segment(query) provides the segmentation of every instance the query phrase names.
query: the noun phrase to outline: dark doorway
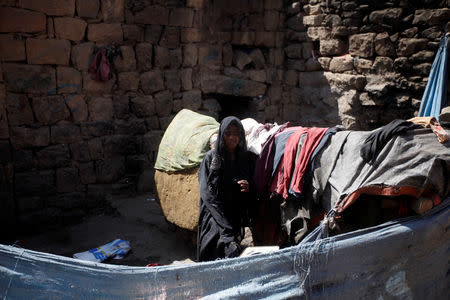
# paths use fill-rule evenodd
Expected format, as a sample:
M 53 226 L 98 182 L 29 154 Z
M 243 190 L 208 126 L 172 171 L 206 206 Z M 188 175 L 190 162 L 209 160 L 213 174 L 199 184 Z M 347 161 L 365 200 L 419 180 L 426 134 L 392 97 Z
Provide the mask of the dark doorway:
M 209 94 L 207 98 L 212 98 L 216 99 L 219 103 L 221 107 L 221 111 L 219 113 L 219 122 L 224 118 L 231 115 L 236 117 L 241 120 L 247 118 L 255 118 L 257 112 L 256 101 L 250 97 L 240 96 L 235 96 L 219 94 Z

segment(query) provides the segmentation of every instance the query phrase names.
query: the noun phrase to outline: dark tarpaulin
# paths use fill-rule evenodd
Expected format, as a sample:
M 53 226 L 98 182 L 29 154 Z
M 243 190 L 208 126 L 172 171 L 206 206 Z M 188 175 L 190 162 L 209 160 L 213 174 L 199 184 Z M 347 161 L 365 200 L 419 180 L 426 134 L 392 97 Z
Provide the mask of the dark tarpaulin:
M 330 136 L 326 146 L 319 151 L 311 164 L 312 176 L 301 198 L 297 199 L 291 197 L 282 204 L 281 211 L 282 228 L 287 235 L 288 240 L 291 245 L 296 244 L 303 238 L 305 233 L 317 224 L 311 220 L 320 215 L 320 211 L 327 212 L 334 210 L 341 213 L 361 197 L 372 196 L 372 200 L 379 199 L 378 203 L 372 208 L 368 202 L 359 205 L 365 205 L 364 212 L 358 212 L 365 223 L 369 226 L 378 224 L 387 219 L 393 219 L 381 215 L 381 211 L 375 210 L 380 207 L 381 200 L 375 196 L 394 197 L 399 204 L 403 201 L 422 198 L 433 199 L 437 205 L 440 199 L 445 199 L 450 193 L 450 186 L 448 182 L 450 171 L 450 142 L 440 143 L 431 129 L 402 120 L 396 120 L 385 126 L 372 131 L 340 131 Z M 358 227 L 356 220 L 352 220 L 350 225 Z M 367 214 L 366 219 L 362 216 Z
M 431 129 L 412 129 L 406 133 L 394 136 L 386 142 L 373 161 L 369 164 L 359 154 L 362 146 L 371 132 L 363 131 L 340 131 L 331 137 L 331 141 L 327 148 L 315 158 L 315 168 L 310 193 L 306 196 L 312 198 L 327 211 L 334 209 L 343 210 L 361 193 L 368 193 L 374 195 L 382 193 L 386 196 L 402 196 L 402 189 L 415 192 L 409 196 L 420 197 L 422 193 L 431 192 L 444 200 L 450 193 L 449 177 L 450 171 L 450 141 L 441 144 Z

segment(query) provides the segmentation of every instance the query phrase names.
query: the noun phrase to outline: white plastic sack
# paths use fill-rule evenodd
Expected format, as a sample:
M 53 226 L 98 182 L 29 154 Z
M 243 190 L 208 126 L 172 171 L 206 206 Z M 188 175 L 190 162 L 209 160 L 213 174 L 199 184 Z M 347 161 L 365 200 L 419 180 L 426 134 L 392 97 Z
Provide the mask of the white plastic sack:
M 263 146 L 270 136 L 272 136 L 282 126 L 275 123 L 271 123 L 273 124 L 267 123 L 265 124 L 259 123 L 255 120 L 251 118 L 242 119 L 241 122 L 244 128 L 246 137 L 247 147 L 248 150 L 258 155 L 261 153 Z
M 116 239 L 111 242 L 96 248 L 91 249 L 87 251 L 74 254 L 73 257 L 77 259 L 95 262 L 102 262 L 108 258 L 121 259 L 128 253 L 131 248 L 129 241 L 125 241 L 120 239 Z

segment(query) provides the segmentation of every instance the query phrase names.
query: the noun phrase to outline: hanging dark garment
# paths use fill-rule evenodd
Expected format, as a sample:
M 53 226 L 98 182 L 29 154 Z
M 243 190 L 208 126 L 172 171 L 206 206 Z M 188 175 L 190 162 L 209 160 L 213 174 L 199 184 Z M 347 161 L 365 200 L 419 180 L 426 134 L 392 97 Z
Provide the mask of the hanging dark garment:
M 269 187 L 273 179 L 278 168 L 278 166 L 284 155 L 286 144 L 291 135 L 295 132 L 295 130 L 299 129 L 299 127 L 290 127 L 288 128 L 287 128 L 283 131 L 277 134 L 274 141 L 275 145 L 274 144 L 275 150 L 274 159 L 272 173 L 268 184 Z
M 409 130 L 421 128 L 421 126 L 405 120 L 396 119 L 384 126 L 374 131 L 367 137 L 362 146 L 360 150 L 360 154 L 364 161 L 371 163 L 375 160 L 378 154 L 383 148 L 386 143 L 395 135 L 399 135 L 408 131 Z
M 290 126 L 289 121 L 280 126 L 280 128 L 273 135 L 269 137 L 265 144 L 264 144 L 261 152 L 256 161 L 254 176 L 254 182 L 258 198 L 268 197 L 267 192 L 267 185 L 271 178 L 273 170 L 275 151 L 275 136 L 279 133 L 283 131 Z
M 307 139 L 299 139 L 297 150 L 297 155 L 302 154 L 301 150 L 307 150 L 306 153 L 311 152 L 311 154 L 303 154 L 308 156 L 304 170 L 302 185 L 302 190 L 300 193 L 293 190 L 291 185 L 288 196 L 282 202 L 280 211 L 281 215 L 281 229 L 285 236 L 284 246 L 288 246 L 298 244 L 304 236 L 319 223 L 311 221 L 317 217 L 321 218 L 324 210 L 315 205 L 311 197 L 304 197 L 303 190 L 310 189 L 311 181 L 311 175 L 313 168 L 314 160 L 318 153 L 324 149 L 329 141 L 331 136 L 342 128 L 336 127 L 325 129 L 314 128 L 315 133 L 311 135 L 310 139 L 318 139 L 312 144 L 307 145 Z
M 104 82 L 110 80 L 111 76 L 111 66 L 108 57 L 108 52 L 107 48 L 104 47 L 99 49 L 96 53 L 92 62 L 89 69 L 89 73 L 92 79 L 96 81 L 100 81 Z
M 99 48 L 95 47 L 94 51 L 94 55 L 89 69 L 89 73 L 92 79 L 96 81 L 104 82 L 108 81 L 112 78 L 114 69 L 113 64 L 115 57 L 120 56 L 123 60 L 123 55 L 119 47 L 114 44 L 105 46 Z
M 304 185 L 307 187 L 311 184 L 312 176 L 315 166 L 314 168 L 314 163 L 316 158 L 320 152 L 325 149 L 328 143 L 329 143 L 331 138 L 336 132 L 344 130 L 344 126 L 338 125 L 333 127 L 332 127 L 327 130 L 324 135 L 321 139 L 320 142 L 314 150 L 309 160 L 304 177 L 305 177 L 304 181 Z M 290 188 L 289 193 L 298 198 L 299 198 L 301 194 L 296 193 L 296 192 L 291 189 Z
M 253 175 L 254 163 L 250 152 L 246 150 L 245 133 L 239 119 L 232 117 L 227 117 L 221 123 L 215 149 L 208 151 L 201 164 L 198 176 L 200 188 L 200 210 L 198 230 L 197 253 L 198 261 L 213 260 L 219 258 L 234 257 L 240 254 L 239 241 L 242 227 L 249 224 L 249 213 L 254 197 L 252 179 Z M 223 138 L 225 129 L 231 125 L 236 125 L 239 130 L 239 144 L 235 151 L 235 160 L 231 159 L 225 148 Z M 246 179 L 250 185 L 250 193 L 240 192 L 240 188 L 236 181 Z

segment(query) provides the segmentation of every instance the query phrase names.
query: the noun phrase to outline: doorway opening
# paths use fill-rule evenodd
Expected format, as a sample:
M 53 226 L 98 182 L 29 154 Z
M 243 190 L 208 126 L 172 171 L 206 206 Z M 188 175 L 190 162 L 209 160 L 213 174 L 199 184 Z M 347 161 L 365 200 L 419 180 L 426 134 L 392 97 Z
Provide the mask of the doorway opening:
M 220 94 L 208 94 L 207 98 L 213 98 L 217 100 L 220 105 L 221 109 L 218 113 L 219 117 L 219 122 L 221 122 L 225 117 L 230 116 L 235 116 L 241 120 L 247 118 L 256 118 L 257 112 L 257 101 L 250 97 L 240 96 L 236 96 Z

